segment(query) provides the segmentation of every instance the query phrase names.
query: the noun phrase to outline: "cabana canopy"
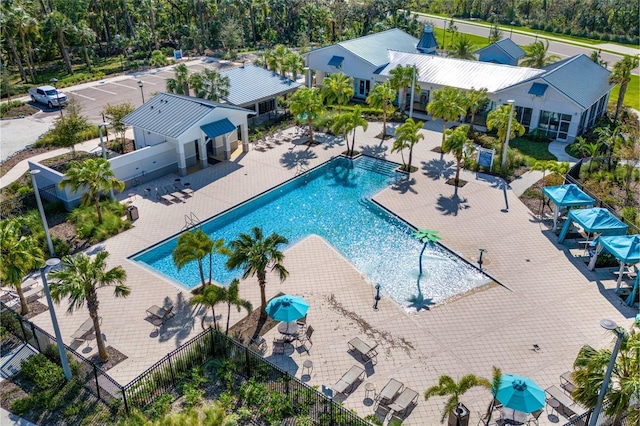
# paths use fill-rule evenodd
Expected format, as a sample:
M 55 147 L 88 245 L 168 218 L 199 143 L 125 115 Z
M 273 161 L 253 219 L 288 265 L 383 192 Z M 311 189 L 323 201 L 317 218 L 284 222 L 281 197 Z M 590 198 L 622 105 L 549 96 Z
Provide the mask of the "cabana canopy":
M 625 235 L 629 227 L 617 218 L 606 209 L 602 208 L 592 208 L 590 209 L 581 209 L 571 210 L 558 238 L 559 243 L 563 242 L 570 228 L 572 222 L 579 224 L 586 232 L 591 233 L 595 232 L 601 235 Z
M 594 200 L 581 190 L 574 183 L 565 185 L 543 188 L 543 194 L 550 198 L 554 203 L 554 225 L 553 230 L 557 230 L 557 222 L 560 212 L 560 207 L 583 206 L 589 206 L 594 204 Z
M 594 270 L 598 254 L 605 249 L 618 259 L 621 263 L 617 285 L 617 290 L 619 289 L 623 274 L 625 264 L 635 264 L 640 262 L 640 235 L 603 236 L 596 238 L 597 244 L 596 252 L 589 263 L 588 268 Z

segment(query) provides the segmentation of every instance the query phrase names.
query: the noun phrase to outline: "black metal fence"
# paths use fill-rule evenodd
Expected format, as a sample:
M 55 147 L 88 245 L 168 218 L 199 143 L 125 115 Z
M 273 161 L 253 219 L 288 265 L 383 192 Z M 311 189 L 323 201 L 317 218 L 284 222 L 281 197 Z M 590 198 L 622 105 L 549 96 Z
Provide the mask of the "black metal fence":
M 121 399 L 123 408 L 128 414 L 133 408 L 142 409 L 162 395 L 171 394 L 178 396 L 181 382 L 194 367 L 200 367 L 208 361 L 215 359 L 225 360 L 233 364 L 236 375 L 245 380 L 253 379 L 267 385 L 269 389 L 284 395 L 293 415 L 305 415 L 313 419 L 315 424 L 331 426 L 336 425 L 369 426 L 370 423 L 360 418 L 357 414 L 294 377 L 235 340 L 211 328 L 199 334 L 158 361 L 144 372 L 127 384 L 122 386 L 96 365 L 69 347 L 65 345 L 74 375 L 94 395 L 109 405 Z M 7 307 L 4 303 L 0 302 L 2 325 L 14 335 L 40 352 L 48 351 L 57 342 L 54 337 Z

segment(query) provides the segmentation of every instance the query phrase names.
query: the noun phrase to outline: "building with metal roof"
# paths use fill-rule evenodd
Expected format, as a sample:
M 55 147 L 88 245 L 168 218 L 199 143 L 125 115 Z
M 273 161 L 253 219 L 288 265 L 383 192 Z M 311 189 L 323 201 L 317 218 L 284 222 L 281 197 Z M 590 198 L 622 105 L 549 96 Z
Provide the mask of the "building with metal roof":
M 524 56 L 526 52 L 509 38 L 505 38 L 500 40 L 474 52 L 474 53 L 478 55 L 478 60 L 482 62 L 489 62 L 517 66 L 520 58 Z
M 175 164 L 180 174 L 185 175 L 188 167 L 199 164 L 203 169 L 209 162 L 231 158 L 231 153 L 242 146 L 243 153 L 248 151 L 248 128 L 247 117 L 254 114 L 253 111 L 233 105 L 187 96 L 168 93 L 159 93 L 130 114 L 124 117 L 121 122 L 133 128 L 135 149 L 139 150 L 164 144 L 171 144 L 174 148 L 168 152 L 175 152 Z
M 220 75 L 228 77 L 230 82 L 229 89 L 229 95 L 224 98 L 228 103 L 254 111 L 258 115 L 265 114 L 277 109 L 277 96 L 284 96 L 297 90 L 301 85 L 297 82 L 261 67 L 256 66 L 252 64 L 248 64 L 227 70 L 220 71 Z

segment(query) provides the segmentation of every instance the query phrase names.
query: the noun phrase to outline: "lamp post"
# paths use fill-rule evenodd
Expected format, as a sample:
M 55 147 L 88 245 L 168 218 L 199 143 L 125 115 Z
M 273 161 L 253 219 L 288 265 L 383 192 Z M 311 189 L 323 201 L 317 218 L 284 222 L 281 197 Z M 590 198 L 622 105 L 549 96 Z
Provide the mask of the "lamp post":
M 98 125 L 99 131 L 99 137 L 102 151 L 103 159 L 107 161 L 107 155 L 102 135 L 102 131 L 103 127 L 106 127 L 106 123 L 102 123 Z M 114 193 L 113 191 L 113 187 L 111 187 L 110 190 L 110 196 L 112 201 L 116 200 L 115 199 Z
M 414 102 L 415 92 L 415 86 L 416 70 L 416 66 L 414 63 L 413 68 L 412 81 L 411 86 L 410 107 L 409 118 L 413 117 Z
M 447 21 L 443 19 L 443 44 L 442 51 L 443 55 L 444 55 L 446 44 L 446 23 Z
M 41 219 L 49 251 L 50 258 L 51 257 L 55 256 L 54 248 L 52 242 L 49 231 L 48 225 L 39 192 L 36 179 L 36 175 L 42 172 L 38 169 L 34 170 L 30 170 L 31 179 L 37 204 Z
M 378 309 L 378 303 L 381 298 L 380 295 L 380 291 L 381 287 L 380 284 L 376 284 L 375 288 L 376 290 L 376 294 L 374 298 L 375 299 L 375 303 L 373 307 L 374 311 L 377 311 Z
M 510 39 L 512 38 L 513 30 L 513 26 L 514 28 L 515 22 L 513 21 L 511 21 L 510 26 L 511 24 L 510 35 Z
M 504 169 L 506 164 L 508 145 L 509 147 L 509 142 L 512 122 L 513 114 L 513 109 L 515 101 L 513 100 L 509 100 L 506 102 L 510 105 L 509 112 L 509 117 L 507 130 L 504 147 L 503 147 L 501 167 L 502 172 L 504 173 Z
M 617 324 L 613 321 L 608 319 L 602 319 L 600 322 L 600 326 L 607 330 L 615 331 L 617 335 L 617 339 L 613 350 L 610 359 L 597 399 L 596 405 L 590 417 L 589 426 L 596 426 L 602 407 L 604 397 L 608 388 L 613 368 L 625 333 L 623 329 L 618 328 Z
M 40 270 L 41 276 L 46 297 L 53 326 L 56 339 L 56 345 L 57 345 L 64 374 L 68 381 L 72 378 L 67 357 L 56 316 L 46 276 L 48 270 L 60 264 L 60 259 L 56 258 L 51 258 L 46 261 L 46 264 Z
M 140 89 L 141 93 L 142 101 L 143 105 L 145 102 L 143 90 L 143 84 L 142 80 L 138 80 L 137 84 Z
M 50 81 L 54 86 L 54 87 L 56 94 L 56 100 L 57 100 L 61 118 L 63 117 L 62 108 L 62 104 L 61 106 L 57 87 L 57 82 L 58 82 L 57 78 L 51 78 Z
M 536 43 L 538 38 L 538 33 L 535 33 L 535 38 L 534 43 Z
M 479 251 L 480 253 L 478 261 L 479 269 L 482 270 L 483 259 L 483 255 L 486 250 L 487 249 L 480 248 Z

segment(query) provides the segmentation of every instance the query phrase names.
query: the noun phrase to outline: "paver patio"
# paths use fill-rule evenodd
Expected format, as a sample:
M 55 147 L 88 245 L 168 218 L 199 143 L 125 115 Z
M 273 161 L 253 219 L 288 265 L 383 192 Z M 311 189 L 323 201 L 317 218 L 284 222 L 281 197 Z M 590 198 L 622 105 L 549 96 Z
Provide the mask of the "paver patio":
M 481 248 L 486 249 L 485 271 L 500 283 L 483 287 L 425 311 L 408 314 L 388 298 L 381 299 L 378 311 L 372 311 L 375 289 L 348 261 L 320 237 L 312 236 L 287 249 L 285 264 L 291 275 L 282 285 L 273 274 L 268 277 L 267 298 L 282 292 L 303 296 L 309 303 L 308 323 L 315 328 L 309 353 L 289 349 L 285 355 L 271 355 L 271 342 L 277 333 L 275 328 L 265 335 L 269 347 L 265 356 L 300 378 L 304 360 L 313 360 L 314 369 L 303 378 L 311 385 L 332 385 L 352 366 L 362 362 L 347 352 L 347 341 L 357 336 L 370 343 L 379 343 L 377 365 L 366 367 L 367 378 L 343 402 L 363 416 L 374 412 L 370 400 L 365 398 L 365 383 L 374 383 L 378 392 L 393 377 L 421 394 L 416 408 L 409 412 L 403 425 L 438 424 L 445 398 L 434 397 L 425 403 L 422 393 L 445 373 L 457 379 L 470 372 L 490 379 L 493 364 L 508 372 L 531 377 L 543 388 L 559 384 L 559 375 L 570 369 L 578 350 L 584 343 L 599 347 L 609 344 L 613 337 L 598 325 L 601 318 L 609 318 L 628 329 L 637 311 L 623 304 L 613 293 L 616 284 L 611 270 L 588 271 L 579 250 L 556 244 L 556 237 L 496 178 L 462 171 L 461 177 L 469 183 L 456 191 L 444 182 L 456 173 L 453 157 L 430 151 L 441 142 L 441 123 L 429 121 L 424 131 L 425 139 L 415 146 L 413 160 L 419 171 L 411 175 L 410 184 L 399 184 L 376 195 L 374 199 L 417 227 L 439 230 L 444 245 L 474 264 Z M 107 342 L 129 358 L 107 372 L 124 385 L 166 354 L 201 331 L 200 314 L 189 306 L 190 293 L 126 257 L 180 231 L 191 212 L 202 220 L 225 210 L 345 151 L 345 144 L 330 137 L 316 147 L 286 143 L 262 152 L 256 150 L 182 178 L 196 193 L 184 203 L 168 205 L 144 196 L 145 188 L 164 187 L 179 177 L 173 174 L 119 195 L 139 208 L 140 217 L 129 230 L 90 250 L 104 249 L 110 252 L 110 266 L 123 265 L 133 292 L 127 299 L 114 299 L 109 288 L 99 290 L 102 327 Z M 380 123 L 371 123 L 367 132 L 358 132 L 355 145 L 364 152 L 400 162 L 400 154 L 389 154 L 392 141 L 381 142 L 373 136 L 381 132 Z M 56 308 L 63 337 L 69 345 L 71 335 L 89 315 L 85 310 L 67 316 L 65 303 Z M 491 399 L 487 390 L 473 389 L 461 398 L 471 411 L 471 423 L 475 424 Z M 173 304 L 176 315 L 156 334 L 154 325 L 145 320 L 145 310 L 153 304 L 166 307 Z M 259 290 L 255 277 L 240 284 L 241 296 L 259 307 Z M 53 330 L 47 313 L 37 316 L 34 322 L 48 331 Z M 231 311 L 232 323 L 246 315 Z M 552 424 L 544 413 L 539 424 Z M 429 294 L 428 284 L 422 288 L 426 298 Z M 97 351 L 92 343 L 89 355 Z M 542 349 L 534 352 L 533 343 Z

